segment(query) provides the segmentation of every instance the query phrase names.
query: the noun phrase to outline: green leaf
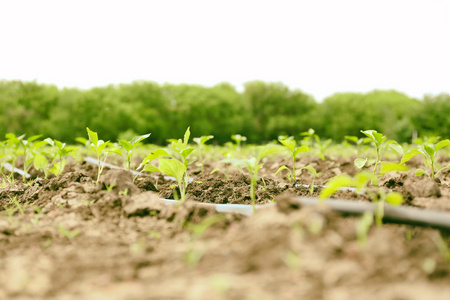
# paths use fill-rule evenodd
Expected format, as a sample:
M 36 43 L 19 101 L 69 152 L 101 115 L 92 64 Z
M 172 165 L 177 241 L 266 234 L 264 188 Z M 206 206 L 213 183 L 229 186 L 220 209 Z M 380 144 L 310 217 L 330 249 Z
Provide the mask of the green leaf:
M 52 146 L 55 146 L 55 144 L 54 140 L 50 139 L 52 138 L 47 138 L 43 140 L 45 141 L 45 142 Z
M 338 189 L 344 187 L 353 186 L 354 181 L 349 175 L 345 174 L 341 174 L 333 178 L 329 181 L 325 187 L 321 192 L 319 198 L 322 200 L 328 198 L 334 194 Z
M 388 142 L 388 147 L 389 147 L 401 155 L 404 155 L 404 151 L 401 145 L 396 142 L 397 141 L 392 140 Z
M 366 171 L 363 171 L 356 174 L 354 180 L 354 186 L 359 190 L 363 189 L 371 179 L 372 178 L 372 174 L 371 173 Z
M 122 156 L 122 152 L 121 152 L 120 148 L 114 147 L 116 148 L 109 149 L 108 148 L 107 153 L 115 153 L 121 156 Z
M 150 164 L 146 164 L 143 169 L 143 171 L 154 172 L 160 172 L 160 170 L 155 166 Z
M 282 166 L 276 171 L 274 175 L 277 175 L 280 171 L 284 170 L 288 170 L 289 172 L 293 172 L 286 166 L 284 165 Z
M 104 150 L 109 143 L 109 141 L 104 142 L 103 140 L 99 140 L 98 142 L 98 146 L 97 148 L 100 154 L 103 150 Z
M 434 150 L 431 146 L 424 144 L 423 146 L 425 151 L 427 152 L 431 159 L 432 158 L 433 158 L 435 154 L 435 148 Z
M 397 192 L 392 192 L 386 195 L 386 202 L 392 205 L 393 205 L 397 206 L 402 204 L 403 200 L 403 195 Z
M 303 146 L 299 147 L 296 149 L 295 150 L 293 153 L 293 157 L 295 158 L 296 157 L 298 153 L 303 152 L 308 152 L 309 150 L 310 149 L 306 146 Z
M 354 136 L 345 136 L 344 138 L 355 143 L 359 142 L 358 141 L 358 137 Z
M 152 134 L 150 133 L 148 134 L 142 135 L 133 137 L 131 141 L 130 141 L 132 145 L 135 145 L 143 140 L 147 138 Z
M 49 163 L 48 159 L 43 155 L 41 154 L 37 154 L 34 158 L 33 164 L 35 169 L 39 170 L 43 170 L 43 169 L 47 168 L 47 167 Z
M 193 141 L 197 143 L 199 145 L 205 144 L 207 141 L 215 137 L 212 135 L 207 135 L 209 136 L 204 136 L 193 138 Z
M 159 161 L 159 165 L 158 169 L 159 169 L 161 173 L 174 177 L 179 183 L 182 182 L 182 179 L 187 169 L 185 165 L 179 161 L 174 159 L 160 159 Z
M 303 167 L 300 169 L 305 169 L 309 171 L 314 175 L 317 177 L 319 177 L 317 172 L 314 167 L 313 167 L 310 165 Z
M 286 139 L 280 140 L 279 138 L 279 142 L 286 147 L 292 152 L 294 152 L 295 146 L 296 148 L 296 141 L 292 139 Z
M 422 153 L 422 152 L 416 149 L 409 151 L 404 154 L 400 162 L 400 164 L 403 164 L 408 161 L 415 156 Z
M 380 172 L 381 174 L 385 174 L 389 172 L 396 171 L 407 171 L 409 168 L 406 166 L 402 164 L 394 162 L 381 162 L 381 167 Z
M 152 152 L 145 157 L 142 162 L 139 166 L 138 169 L 140 169 L 145 165 L 152 161 L 153 160 L 162 156 L 166 156 L 171 155 L 164 149 L 159 149 Z
M 94 146 L 97 147 L 98 145 L 98 136 L 96 132 L 92 131 L 87 127 L 86 127 L 88 134 L 89 139 Z
M 185 146 L 186 144 L 187 146 L 188 142 L 190 135 L 190 127 L 188 127 L 184 135 L 184 139 L 183 142 Z
M 354 164 L 357 168 L 361 168 L 360 169 L 364 167 L 368 159 L 366 157 L 365 159 L 361 158 L 357 158 L 356 160 L 355 158 Z
M 32 136 L 26 140 L 28 140 L 28 142 L 32 142 L 40 138 L 42 135 L 33 135 L 35 136 Z
M 427 171 L 420 168 L 418 169 L 416 169 L 415 174 L 416 176 L 420 176 L 425 174 L 428 175 L 428 172 Z
M 435 148 L 436 148 L 436 152 L 437 151 L 442 148 L 447 146 L 450 145 L 450 140 L 448 139 L 444 140 L 443 140 L 438 143 Z
M 194 152 L 194 148 L 186 148 L 188 149 L 183 149 L 185 150 L 181 151 L 180 155 L 182 156 L 184 160 L 186 160 L 188 156 L 192 153 L 193 150 Z
M 258 146 L 257 149 L 258 154 L 257 157 L 257 162 L 259 162 L 262 158 L 267 156 L 273 154 L 280 152 L 284 150 L 282 147 L 273 145 L 268 145 L 264 146 Z
M 133 150 L 134 146 L 134 145 L 129 142 L 125 140 L 120 140 L 118 141 L 120 145 L 124 148 L 127 153 Z

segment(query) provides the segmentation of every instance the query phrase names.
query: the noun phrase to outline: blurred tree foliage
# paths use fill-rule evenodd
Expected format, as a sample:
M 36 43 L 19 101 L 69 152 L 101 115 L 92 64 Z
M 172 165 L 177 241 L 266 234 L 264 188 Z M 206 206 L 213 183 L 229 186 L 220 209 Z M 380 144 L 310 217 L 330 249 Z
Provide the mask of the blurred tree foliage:
M 340 141 L 347 135 L 360 135 L 360 129 L 374 129 L 382 132 L 390 138 L 403 142 L 410 141 L 413 131 L 417 131 L 420 135 L 439 135 L 445 138 L 450 138 L 450 95 L 425 96 L 423 102 L 396 91 L 374 91 L 367 93 L 338 93 L 327 98 L 321 103 L 317 103 L 313 97 L 299 90 L 292 90 L 280 83 L 271 83 L 256 81 L 245 83 L 245 90 L 241 93 L 228 83 L 221 83 L 212 87 L 193 85 L 158 84 L 146 81 L 81 90 L 77 89 L 59 89 L 55 86 L 22 81 L 0 81 L 0 138 L 8 132 L 32 134 L 40 134 L 71 143 L 79 136 L 86 137 L 86 126 L 98 132 L 101 138 L 114 141 L 119 137 L 128 138 L 140 134 L 153 133 L 149 141 L 153 143 L 165 144 L 167 139 L 181 137 L 187 127 L 191 126 L 192 136 L 215 135 L 213 142 L 222 144 L 230 140 L 230 136 L 237 133 L 247 136 L 250 143 L 261 143 L 276 139 L 281 134 L 299 137 L 299 133 L 314 128 L 321 137 Z

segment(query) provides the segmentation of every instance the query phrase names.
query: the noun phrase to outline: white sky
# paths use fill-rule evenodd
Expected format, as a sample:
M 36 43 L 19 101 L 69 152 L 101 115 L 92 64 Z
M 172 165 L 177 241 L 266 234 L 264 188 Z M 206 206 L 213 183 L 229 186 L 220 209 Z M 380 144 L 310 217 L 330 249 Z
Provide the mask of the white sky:
M 87 88 L 115 83 L 127 83 L 135 80 L 212 85 L 225 81 L 232 83 L 241 91 L 243 82 L 254 80 L 279 81 L 313 95 L 318 100 L 335 92 L 352 91 L 366 92 L 375 89 L 395 89 L 420 98 L 426 93 L 450 92 L 450 0 L 366 0 L 241 1 L 171 1 L 167 0 L 149 1 L 114 1 L 110 0 L 70 1 L 19 1 L 0 0 L 0 79 L 36 80 L 41 83 L 49 83 L 64 87 Z

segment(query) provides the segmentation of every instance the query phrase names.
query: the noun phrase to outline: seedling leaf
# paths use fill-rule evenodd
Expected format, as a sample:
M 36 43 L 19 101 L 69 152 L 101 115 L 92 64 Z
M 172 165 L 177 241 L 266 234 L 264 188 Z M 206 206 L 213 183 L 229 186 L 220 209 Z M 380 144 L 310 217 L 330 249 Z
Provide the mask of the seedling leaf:
M 322 191 L 319 197 L 322 200 L 328 198 L 336 192 L 339 188 L 343 187 L 352 186 L 354 181 L 353 180 L 350 176 L 346 174 L 342 174 L 335 177 L 330 180 Z
M 392 192 L 386 195 L 386 202 L 392 205 L 393 205 L 397 206 L 402 204 L 403 200 L 403 195 L 397 192 Z
M 284 165 L 282 166 L 276 171 L 274 175 L 277 175 L 280 171 L 285 170 L 291 171 L 290 170 L 287 166 Z
M 380 172 L 381 174 L 385 174 L 389 172 L 396 171 L 407 171 L 409 168 L 406 166 L 402 164 L 393 162 L 381 162 L 381 167 Z
M 388 142 L 388 147 L 389 147 L 401 155 L 404 155 L 404 151 L 401 145 L 399 144 L 395 141 L 392 140 Z
M 365 165 L 368 159 L 366 157 L 365 159 L 361 158 L 357 158 L 356 160 L 355 158 L 354 165 L 358 168 L 363 168 Z
M 415 174 L 416 176 L 420 176 L 425 174 L 428 175 L 428 172 L 426 170 L 419 168 L 420 169 L 416 169 Z
M 401 160 L 400 164 L 403 164 L 408 161 L 415 156 L 422 153 L 422 152 L 416 149 L 409 151 L 404 154 Z
M 450 145 L 450 140 L 448 139 L 444 140 L 443 140 L 438 143 L 435 148 L 436 148 L 436 152 L 437 151 L 442 148 L 447 146 Z
M 185 165 L 179 161 L 175 159 L 160 159 L 159 161 L 159 165 L 158 169 L 163 173 L 167 175 L 172 176 L 177 179 L 178 182 L 182 182 L 182 180 L 183 176 L 187 169 Z

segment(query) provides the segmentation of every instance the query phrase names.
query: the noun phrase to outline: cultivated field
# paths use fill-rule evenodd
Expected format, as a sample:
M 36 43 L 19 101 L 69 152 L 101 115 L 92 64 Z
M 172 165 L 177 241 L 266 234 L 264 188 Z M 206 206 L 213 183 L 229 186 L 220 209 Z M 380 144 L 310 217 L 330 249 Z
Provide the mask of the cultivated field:
M 313 130 L 303 133 L 301 140 L 285 137 L 263 146 L 245 145 L 245 137 L 236 134 L 225 146 L 211 146 L 212 135 L 192 139 L 188 127 L 184 137 L 172 140 L 166 148 L 142 143 L 152 139 L 149 135 L 138 136 L 128 141 L 103 142 L 96 132 L 89 130 L 78 146 L 69 146 L 51 138 L 7 135 L 0 148 L 1 171 L 0 206 L 0 299 L 450 299 L 450 256 L 448 233 L 450 229 L 450 141 L 445 139 L 419 139 L 410 145 L 397 143 L 372 130 L 362 131 L 364 138 L 351 137 L 339 144 L 320 139 Z

